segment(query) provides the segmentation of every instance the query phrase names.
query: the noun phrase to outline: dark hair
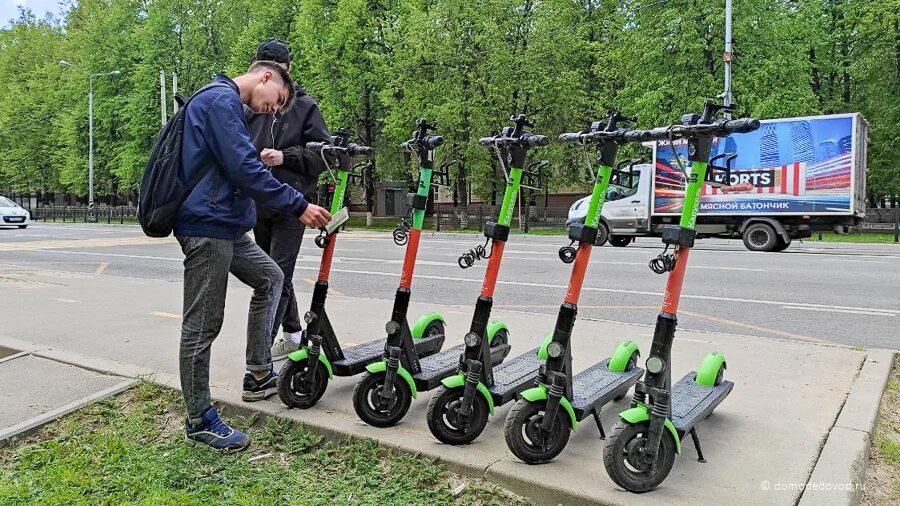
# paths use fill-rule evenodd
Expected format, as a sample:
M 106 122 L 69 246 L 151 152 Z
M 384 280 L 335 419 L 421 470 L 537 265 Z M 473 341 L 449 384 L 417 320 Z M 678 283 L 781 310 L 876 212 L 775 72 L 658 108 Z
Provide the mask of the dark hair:
M 280 64 L 274 61 L 260 60 L 254 62 L 249 68 L 248 73 L 254 73 L 267 70 L 278 76 L 287 88 L 288 92 L 288 97 L 281 111 L 287 111 L 293 104 L 296 95 L 294 83 L 287 70 Z

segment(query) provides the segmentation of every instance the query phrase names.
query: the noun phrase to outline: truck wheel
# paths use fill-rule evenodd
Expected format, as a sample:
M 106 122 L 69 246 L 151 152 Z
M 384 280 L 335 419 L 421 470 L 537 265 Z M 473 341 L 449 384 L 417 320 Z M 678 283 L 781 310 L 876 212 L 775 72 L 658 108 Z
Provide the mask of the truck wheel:
M 743 231 L 743 241 L 747 249 L 753 251 L 759 251 L 766 252 L 773 251 L 778 241 L 778 237 L 773 227 L 766 223 L 757 222 L 750 225 Z
M 773 251 L 778 252 L 784 251 L 785 250 L 790 246 L 791 242 L 790 238 L 786 242 L 780 237 L 779 236 L 776 245 L 773 249 Z
M 605 245 L 609 238 L 609 229 L 605 224 L 601 222 L 598 226 L 598 230 L 597 237 L 594 244 L 597 246 L 601 246 Z
M 634 240 L 633 236 L 609 236 L 609 242 L 612 246 L 617 247 L 625 247 L 630 244 Z

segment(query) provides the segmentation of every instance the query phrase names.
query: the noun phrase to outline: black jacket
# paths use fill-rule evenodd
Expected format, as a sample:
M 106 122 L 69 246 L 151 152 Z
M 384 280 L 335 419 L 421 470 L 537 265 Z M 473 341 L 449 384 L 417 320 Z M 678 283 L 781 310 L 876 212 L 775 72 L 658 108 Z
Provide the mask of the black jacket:
M 303 147 L 307 142 L 318 141 L 330 141 L 331 137 L 329 133 L 323 117 L 314 99 L 298 86 L 295 101 L 292 107 L 284 113 L 275 116 L 268 114 L 255 114 L 246 109 L 252 142 L 259 152 L 267 148 L 281 150 L 284 155 L 283 165 L 271 167 L 271 172 L 280 182 L 288 184 L 302 192 L 309 202 L 316 202 L 317 181 L 320 174 L 325 168 L 320 157 L 309 152 Z

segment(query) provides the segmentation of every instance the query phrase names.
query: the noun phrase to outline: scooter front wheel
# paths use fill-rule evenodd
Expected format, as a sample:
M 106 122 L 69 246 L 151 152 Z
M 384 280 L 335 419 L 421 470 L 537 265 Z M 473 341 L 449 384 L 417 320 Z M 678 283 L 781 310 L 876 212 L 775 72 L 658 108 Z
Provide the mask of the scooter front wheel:
M 542 428 L 546 405 L 546 401 L 530 402 L 520 398 L 507 415 L 505 426 L 505 440 L 513 454 L 527 464 L 538 464 L 548 462 L 557 456 L 566 446 L 570 436 L 570 423 L 566 412 L 562 409 L 558 409 L 555 420 L 549 433 L 545 432 Z
M 643 458 L 649 435 L 649 422 L 634 424 L 620 419 L 607 439 L 603 454 L 604 465 L 611 479 L 619 486 L 631 492 L 640 493 L 652 490 L 665 480 L 674 465 L 676 451 L 675 442 L 671 434 L 664 430 L 660 443 L 655 464 L 648 463 Z
M 374 373 L 368 373 L 355 385 L 353 396 L 353 406 L 357 414 L 365 423 L 380 428 L 393 426 L 403 418 L 411 405 L 412 397 L 411 389 L 404 379 L 397 374 L 392 385 L 393 395 L 391 400 L 385 404 L 381 398 L 381 393 L 385 385 L 385 372 Z
M 470 443 L 482 433 L 486 426 L 488 420 L 489 410 L 486 399 L 480 394 L 476 392 L 472 405 L 472 410 L 468 417 L 462 418 L 459 411 L 463 401 L 463 388 L 454 388 L 450 389 L 442 385 L 432 397 L 429 403 L 427 413 L 427 421 L 429 429 L 438 440 L 446 444 L 457 445 Z
M 293 408 L 307 409 L 316 404 L 324 394 L 328 384 L 328 375 L 324 364 L 317 364 L 316 370 L 312 384 L 306 378 L 308 370 L 309 358 L 300 361 L 296 361 L 288 359 L 282 367 L 278 375 L 277 384 L 279 397 L 286 406 Z

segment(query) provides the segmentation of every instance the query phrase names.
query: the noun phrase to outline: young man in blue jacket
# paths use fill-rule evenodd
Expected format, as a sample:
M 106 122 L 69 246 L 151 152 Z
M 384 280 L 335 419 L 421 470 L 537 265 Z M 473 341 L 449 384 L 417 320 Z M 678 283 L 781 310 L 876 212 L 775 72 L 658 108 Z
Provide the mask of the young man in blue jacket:
M 249 310 L 243 399 L 247 401 L 261 400 L 276 393 L 276 376 L 272 366 L 269 343 L 275 313 L 283 282 L 282 270 L 246 234 L 256 223 L 255 203 L 292 215 L 309 227 L 322 227 L 331 219 L 327 210 L 306 201 L 303 194 L 275 179 L 259 159 L 251 140 L 243 109 L 243 103 L 256 112 L 275 113 L 290 106 L 294 96 L 294 85 L 285 69 L 272 61 L 254 62 L 247 73 L 232 79 L 218 74 L 211 85 L 192 98 L 187 106 L 182 151 L 182 179 L 191 180 L 200 172 L 205 174 L 180 208 L 174 232 L 184 254 L 184 292 L 180 355 L 180 378 L 187 409 L 186 439 L 226 451 L 242 450 L 249 444 L 248 436 L 231 428 L 221 420 L 211 402 L 209 387 L 210 349 L 222 326 L 229 272 L 253 289 Z

